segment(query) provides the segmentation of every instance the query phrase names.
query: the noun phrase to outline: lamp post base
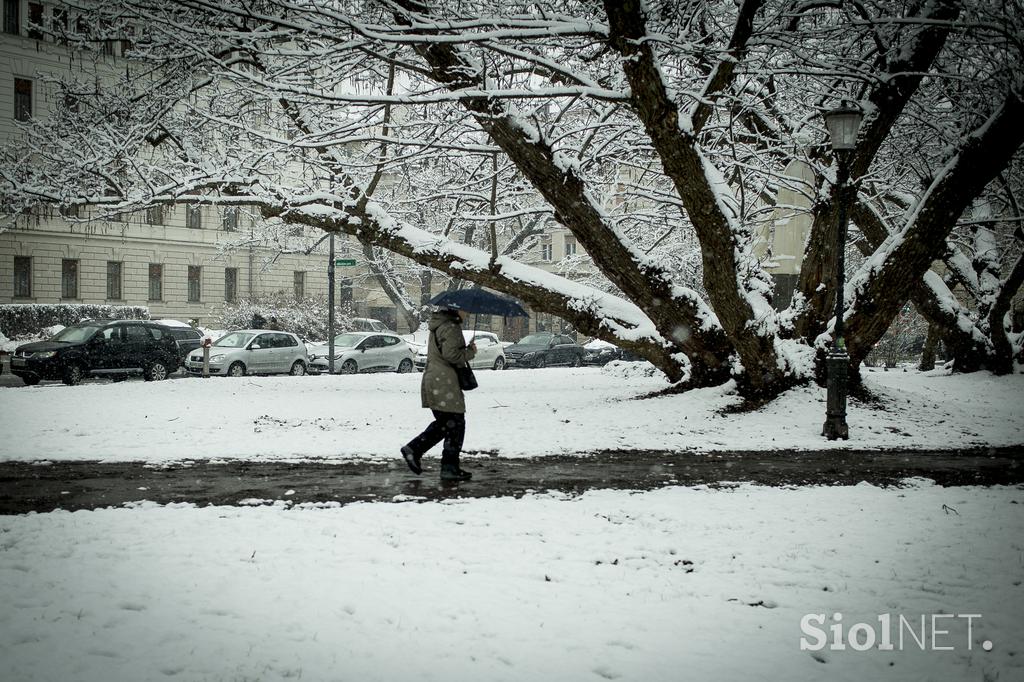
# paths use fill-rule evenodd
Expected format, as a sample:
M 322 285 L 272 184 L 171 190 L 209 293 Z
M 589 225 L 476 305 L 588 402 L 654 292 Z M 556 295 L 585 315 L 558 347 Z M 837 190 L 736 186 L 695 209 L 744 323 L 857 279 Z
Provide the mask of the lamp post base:
M 849 440 L 849 431 L 846 419 L 847 395 L 847 375 L 849 363 L 849 357 L 845 350 L 833 349 L 826 358 L 827 410 L 826 417 L 821 434 L 830 440 L 842 439 Z

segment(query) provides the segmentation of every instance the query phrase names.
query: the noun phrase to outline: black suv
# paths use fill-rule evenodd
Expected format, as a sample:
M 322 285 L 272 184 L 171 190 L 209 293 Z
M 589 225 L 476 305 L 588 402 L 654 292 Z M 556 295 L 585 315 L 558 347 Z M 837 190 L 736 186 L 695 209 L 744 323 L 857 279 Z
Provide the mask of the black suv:
M 20 377 L 29 385 L 37 384 L 41 379 L 61 379 L 65 384 L 74 385 L 89 376 L 108 376 L 115 379 L 125 378 L 129 374 L 142 374 L 147 381 L 164 379 L 179 368 L 178 348 L 168 327 L 147 321 L 105 320 L 91 320 L 68 326 L 49 340 L 20 345 L 11 358 L 11 373 Z
M 190 327 L 185 327 L 173 326 L 167 325 L 168 332 L 174 339 L 178 348 L 178 355 L 181 363 L 184 364 L 185 359 L 191 351 L 198 349 L 201 345 L 203 334 L 197 329 Z

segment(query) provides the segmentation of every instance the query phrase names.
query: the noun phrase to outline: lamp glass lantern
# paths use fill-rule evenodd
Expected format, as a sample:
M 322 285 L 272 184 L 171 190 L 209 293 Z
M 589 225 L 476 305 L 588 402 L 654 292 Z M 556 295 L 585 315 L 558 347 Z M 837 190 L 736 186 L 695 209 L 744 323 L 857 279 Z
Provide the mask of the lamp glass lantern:
M 851 103 L 844 100 L 839 107 L 829 111 L 824 114 L 825 123 L 828 129 L 833 150 L 839 151 L 844 150 L 851 150 L 855 148 L 857 136 L 863 117 L 863 112 Z

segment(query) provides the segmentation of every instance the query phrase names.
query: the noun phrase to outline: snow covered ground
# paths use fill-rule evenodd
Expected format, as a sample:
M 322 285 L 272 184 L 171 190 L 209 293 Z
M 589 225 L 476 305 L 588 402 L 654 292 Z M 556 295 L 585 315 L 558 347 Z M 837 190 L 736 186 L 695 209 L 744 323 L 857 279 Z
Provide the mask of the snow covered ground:
M 397 495 L 393 504 L 293 505 L 286 500 L 246 507 L 134 504 L 121 508 L 0 517 L 0 679 L 97 682 L 164 680 L 681 680 L 1024 680 L 1024 490 L 1017 487 L 941 488 L 920 480 L 910 487 L 670 488 L 641 493 L 599 490 L 573 497 L 539 491 L 526 497 L 419 502 Z M 681 457 L 722 449 L 954 447 L 1024 444 L 1024 376 L 949 376 L 942 372 L 868 372 L 867 383 L 881 398 L 879 405 L 850 404 L 850 444 L 823 441 L 824 392 L 814 386 L 795 390 L 758 412 L 720 414 L 738 399 L 722 388 L 642 401 L 631 400 L 665 385 L 632 367 L 479 373 L 481 388 L 469 395 L 469 450 L 512 457 L 634 448 L 679 449 Z M 427 413 L 419 407 L 419 375 L 199 379 L 0 388 L 0 460 L 143 460 L 158 464 L 189 459 L 395 459 L 396 448 L 425 424 Z M 853 628 L 858 645 L 874 637 L 874 645 L 858 652 L 845 639 Z M 840 627 L 845 650 L 832 650 L 832 627 Z
M 702 452 L 728 449 L 751 450 L 844 448 L 954 448 L 971 446 L 1024 444 L 1024 376 L 949 375 L 944 372 L 867 371 L 866 384 L 882 398 L 879 404 L 850 403 L 850 442 L 829 442 L 820 437 L 825 410 L 825 390 L 815 386 L 795 389 L 762 409 L 749 413 L 721 414 L 722 408 L 739 403 L 737 396 L 720 387 L 641 401 L 632 399 L 666 387 L 662 379 L 643 375 L 639 362 L 616 367 L 478 372 L 480 388 L 468 395 L 466 451 L 511 457 L 589 452 L 606 449 L 648 449 Z M 133 460 L 160 463 L 190 459 L 335 460 L 396 458 L 398 448 L 426 425 L 430 413 L 420 407 L 420 374 L 190 379 L 186 378 L 154 383 L 137 380 L 119 383 L 90 382 L 73 388 L 58 384 L 0 389 L 0 460 Z
M 6 681 L 284 680 L 675 680 L 1024 680 L 1024 491 L 1013 488 L 941 488 L 922 482 L 911 488 L 885 490 L 870 486 L 787 489 L 740 486 L 734 489 L 670 488 L 639 494 L 598 490 L 573 498 L 541 493 L 518 500 L 510 498 L 292 508 L 285 504 L 248 508 L 139 505 L 134 508 L 0 517 L 0 656 Z M 846 629 L 866 622 L 877 642 L 866 651 L 799 648 L 820 641 L 800 624 L 807 614 L 824 614 L 826 630 L 838 612 Z M 878 649 L 886 613 L 893 651 Z M 869 637 L 860 627 L 857 643 Z

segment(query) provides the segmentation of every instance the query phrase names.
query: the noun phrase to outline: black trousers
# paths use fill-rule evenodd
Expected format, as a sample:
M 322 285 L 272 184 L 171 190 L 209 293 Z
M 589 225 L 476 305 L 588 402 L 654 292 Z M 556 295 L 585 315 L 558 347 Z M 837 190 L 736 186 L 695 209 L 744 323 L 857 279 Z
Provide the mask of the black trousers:
M 443 440 L 443 444 L 441 463 L 459 466 L 459 458 L 465 435 L 465 415 L 460 413 L 452 413 L 432 410 L 434 421 L 419 435 L 407 444 L 412 449 L 416 456 L 420 457 L 432 447 Z

